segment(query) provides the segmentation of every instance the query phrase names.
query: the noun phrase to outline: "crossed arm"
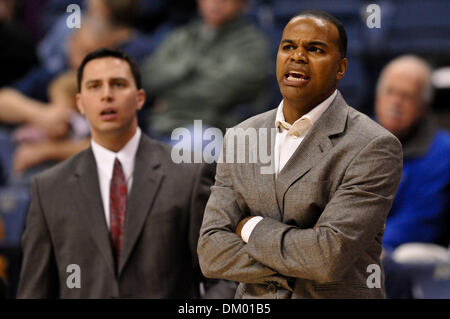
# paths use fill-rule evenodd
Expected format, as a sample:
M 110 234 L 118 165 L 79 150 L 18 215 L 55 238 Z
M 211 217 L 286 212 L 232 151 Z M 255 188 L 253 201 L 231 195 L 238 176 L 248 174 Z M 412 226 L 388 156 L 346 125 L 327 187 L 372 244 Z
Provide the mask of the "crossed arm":
M 232 181 L 232 164 L 223 163 L 218 164 L 215 184 L 211 189 L 211 196 L 207 205 L 200 235 L 198 250 L 201 268 L 206 277 L 222 278 L 241 282 L 263 284 L 273 280 L 289 290 L 289 278 L 301 278 L 323 282 L 339 281 L 347 270 L 383 229 L 386 217 L 391 205 L 401 177 L 402 151 L 400 143 L 390 136 L 375 138 L 355 156 L 346 169 L 343 180 L 329 201 L 317 222 L 315 228 L 303 229 L 266 217 L 255 226 L 247 244 L 235 233 L 238 224 L 249 215 L 241 211 L 237 204 Z
M 201 273 L 197 253 L 197 246 L 201 224 L 206 203 L 210 194 L 210 188 L 214 181 L 214 173 L 217 167 L 213 164 L 201 164 L 197 172 L 195 180 L 192 189 L 192 193 L 190 206 L 190 213 L 189 246 L 191 251 L 193 264 L 195 269 L 198 269 L 198 275 L 204 286 L 205 293 L 201 298 L 210 299 L 224 299 L 233 298 L 237 284 L 231 281 L 204 278 Z

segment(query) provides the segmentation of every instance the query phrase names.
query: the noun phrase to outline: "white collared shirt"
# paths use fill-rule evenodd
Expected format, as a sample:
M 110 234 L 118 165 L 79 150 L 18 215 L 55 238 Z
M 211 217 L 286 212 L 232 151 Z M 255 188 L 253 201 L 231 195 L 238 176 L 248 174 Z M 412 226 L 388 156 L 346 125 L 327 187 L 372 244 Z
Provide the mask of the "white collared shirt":
M 291 157 L 311 128 L 312 126 L 307 130 L 306 130 L 299 136 L 288 135 L 288 128 L 294 126 L 302 120 L 307 119 L 314 125 L 320 117 L 332 103 L 338 93 L 336 89 L 330 96 L 299 119 L 295 121 L 292 125 L 286 122 L 283 111 L 283 100 L 278 107 L 276 116 L 275 125 L 277 129 L 274 148 L 275 170 L 277 176 L 287 162 L 285 159 L 280 166 L 280 156 L 284 156 L 287 160 Z M 241 238 L 247 243 L 253 230 L 256 226 L 263 218 L 260 216 L 256 216 L 245 223 L 241 231 Z
M 141 129 L 138 127 L 135 134 L 121 150 L 117 153 L 109 150 L 100 145 L 91 138 L 91 145 L 97 165 L 97 170 L 103 206 L 108 230 L 110 226 L 110 205 L 109 201 L 110 197 L 110 185 L 112 177 L 115 158 L 118 158 L 122 166 L 127 184 L 127 193 L 130 194 L 133 178 L 133 174 L 135 161 L 135 157 L 141 136 Z
M 310 129 L 305 131 L 301 136 L 296 136 L 288 135 L 288 130 L 284 128 L 294 126 L 302 120 L 306 118 L 312 122 L 312 126 L 316 122 L 329 106 L 337 95 L 337 90 L 335 90 L 329 97 L 293 123 L 292 125 L 286 122 L 283 111 L 283 100 L 278 107 L 276 116 L 275 125 L 277 132 L 275 139 L 274 155 L 275 161 L 275 167 L 276 177 L 283 168 L 287 161 L 282 161 L 280 164 L 280 156 L 282 155 L 289 159 L 301 143 Z M 286 152 L 285 154 L 281 154 L 282 152 Z

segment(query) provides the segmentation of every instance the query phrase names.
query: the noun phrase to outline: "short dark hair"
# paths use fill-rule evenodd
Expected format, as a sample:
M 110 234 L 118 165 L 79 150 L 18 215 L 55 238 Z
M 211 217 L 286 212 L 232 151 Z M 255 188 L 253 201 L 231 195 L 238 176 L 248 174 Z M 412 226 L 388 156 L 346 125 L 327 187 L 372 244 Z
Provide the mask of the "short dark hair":
M 299 13 L 294 17 L 306 16 L 310 16 L 318 18 L 323 19 L 333 24 L 337 28 L 339 35 L 339 42 L 338 40 L 339 50 L 342 58 L 346 57 L 347 49 L 347 35 L 346 31 L 342 22 L 332 15 L 324 11 L 320 10 L 307 10 Z
M 83 76 L 84 69 L 87 63 L 95 59 L 105 58 L 108 57 L 112 57 L 120 59 L 126 61 L 129 65 L 132 74 L 137 88 L 140 89 L 142 88 L 141 76 L 138 65 L 134 59 L 127 54 L 120 50 L 117 49 L 101 48 L 91 52 L 85 56 L 81 64 L 78 69 L 77 74 L 78 92 L 81 92 L 81 84 Z

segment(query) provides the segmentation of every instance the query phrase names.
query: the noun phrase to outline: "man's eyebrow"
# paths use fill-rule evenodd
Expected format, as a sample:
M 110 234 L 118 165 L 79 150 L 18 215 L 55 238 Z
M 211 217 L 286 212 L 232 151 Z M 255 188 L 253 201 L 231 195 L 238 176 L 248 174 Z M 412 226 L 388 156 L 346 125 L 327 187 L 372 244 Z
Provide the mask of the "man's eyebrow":
M 307 45 L 320 45 L 325 47 L 329 47 L 328 46 L 326 43 L 319 41 L 311 41 L 307 43 L 309 44 Z
M 319 45 L 324 47 L 328 47 L 328 45 L 324 42 L 316 40 L 312 41 L 307 42 L 308 45 Z M 295 41 L 290 39 L 282 39 L 281 43 L 284 43 L 295 44 Z
M 295 42 L 293 40 L 289 39 L 282 39 L 281 43 L 286 43 L 295 44 Z
M 108 80 L 113 81 L 124 81 L 128 82 L 129 80 L 127 78 L 123 77 L 115 77 Z
M 85 81 L 85 85 L 91 84 L 92 83 L 96 83 L 102 81 L 99 79 L 90 79 Z
M 127 78 L 123 77 L 116 77 L 108 79 L 108 81 L 124 81 L 128 82 L 129 80 Z M 86 86 L 87 84 L 100 82 L 103 80 L 99 79 L 88 79 L 90 80 L 86 80 L 85 82 Z

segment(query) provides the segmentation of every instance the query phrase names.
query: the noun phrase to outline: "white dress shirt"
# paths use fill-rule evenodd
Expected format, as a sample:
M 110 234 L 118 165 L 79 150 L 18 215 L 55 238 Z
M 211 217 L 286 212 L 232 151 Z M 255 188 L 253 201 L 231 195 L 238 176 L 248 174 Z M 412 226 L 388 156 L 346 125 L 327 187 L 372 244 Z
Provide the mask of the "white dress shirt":
M 110 227 L 110 185 L 112 177 L 115 158 L 118 158 L 122 166 L 127 184 L 127 193 L 130 194 L 133 178 L 133 174 L 135 161 L 135 157 L 141 136 L 141 132 L 140 128 L 137 128 L 136 133 L 120 151 L 116 153 L 105 148 L 97 143 L 91 138 L 91 145 L 97 165 L 97 170 L 103 206 L 108 230 Z
M 331 104 L 337 95 L 337 90 L 335 90 L 329 97 L 293 123 L 292 125 L 286 122 L 283 111 L 283 101 L 279 104 L 276 115 L 275 126 L 277 129 L 275 140 L 274 151 L 275 173 L 277 178 L 279 173 L 292 156 L 314 124 Z M 251 219 L 245 223 L 241 231 L 241 238 L 247 243 L 254 228 L 263 218 L 259 216 Z M 289 129 L 299 127 L 301 127 L 299 133 L 289 134 Z
M 329 97 L 293 123 L 292 125 L 286 122 L 283 111 L 283 100 L 280 104 L 277 110 L 275 125 L 277 132 L 275 139 L 274 156 L 275 154 L 275 171 L 277 176 L 287 162 L 301 143 L 312 126 L 316 122 L 329 106 L 337 95 L 337 89 Z M 298 136 L 288 134 L 289 129 L 296 126 L 305 119 L 311 120 L 310 121 L 311 126 L 302 132 L 302 134 Z M 284 157 L 285 160 L 280 162 Z

